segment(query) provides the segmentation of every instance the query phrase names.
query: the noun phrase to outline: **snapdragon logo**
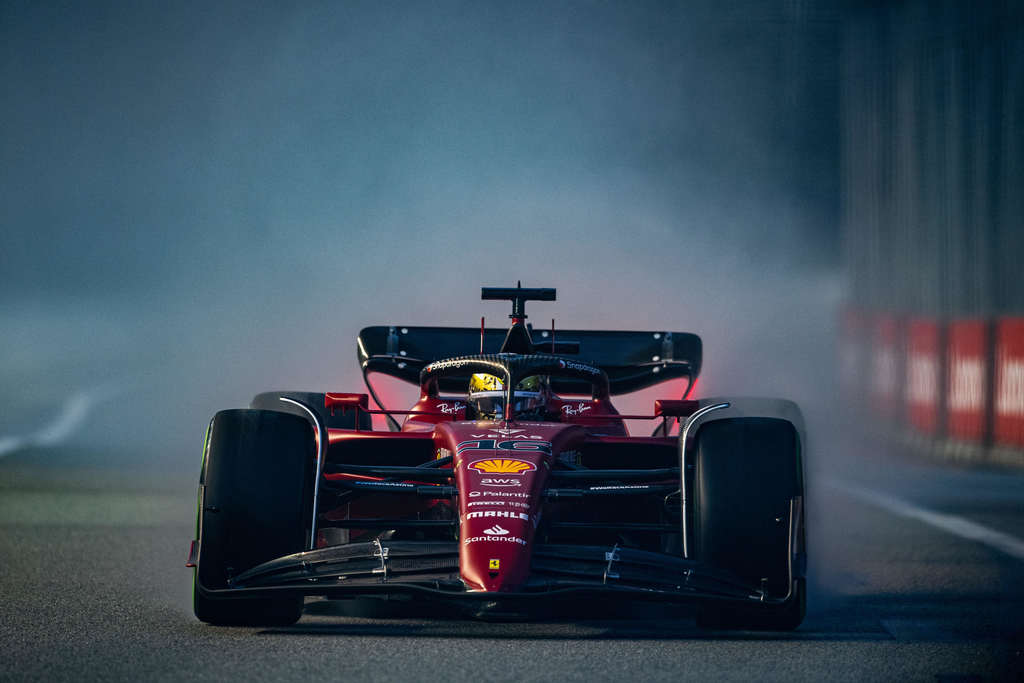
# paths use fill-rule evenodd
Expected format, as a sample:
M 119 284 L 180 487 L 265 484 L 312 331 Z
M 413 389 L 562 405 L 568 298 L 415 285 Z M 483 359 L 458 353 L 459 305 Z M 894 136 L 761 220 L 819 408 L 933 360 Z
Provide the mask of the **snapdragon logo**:
M 463 359 L 464 360 L 459 360 L 450 360 L 440 361 L 432 363 L 426 367 L 427 372 L 432 372 L 438 370 L 450 368 L 459 368 L 472 361 Z
M 601 371 L 592 366 L 573 361 L 570 361 L 559 359 L 559 367 L 577 370 L 593 374 L 597 374 Z

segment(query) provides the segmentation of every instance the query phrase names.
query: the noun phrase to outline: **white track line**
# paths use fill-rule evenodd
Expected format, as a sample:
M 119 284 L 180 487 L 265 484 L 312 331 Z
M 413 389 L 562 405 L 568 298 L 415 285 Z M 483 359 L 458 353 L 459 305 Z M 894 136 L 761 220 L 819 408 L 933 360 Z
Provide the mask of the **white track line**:
M 879 492 L 835 480 L 829 480 L 826 484 L 871 504 L 903 517 L 917 520 L 965 539 L 981 543 L 1020 560 L 1024 560 L 1024 541 L 1010 535 L 973 522 L 958 516 L 931 511 Z
M 79 429 L 92 409 L 97 405 L 123 393 L 124 389 L 120 384 L 109 383 L 87 391 L 77 393 L 67 400 L 54 420 L 39 430 L 28 435 L 0 437 L 0 458 L 24 449 L 34 447 L 49 447 L 61 444 L 68 440 L 71 435 Z

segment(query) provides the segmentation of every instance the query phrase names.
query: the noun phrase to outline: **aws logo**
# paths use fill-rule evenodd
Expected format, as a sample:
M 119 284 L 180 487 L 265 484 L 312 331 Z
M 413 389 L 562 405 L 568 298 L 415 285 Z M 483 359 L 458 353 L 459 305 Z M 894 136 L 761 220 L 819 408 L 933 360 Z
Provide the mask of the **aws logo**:
M 525 472 L 532 471 L 536 471 L 536 465 L 527 461 L 516 459 L 484 459 L 474 461 L 468 465 L 468 468 L 483 474 L 506 474 L 519 475 Z
M 508 477 L 503 478 L 489 477 L 483 477 L 480 482 L 481 486 L 504 487 L 520 487 L 521 483 L 519 479 Z M 527 494 L 519 494 L 525 498 L 529 495 Z M 486 494 L 490 494 L 492 492 L 485 492 Z M 472 494 L 478 492 L 470 492 Z

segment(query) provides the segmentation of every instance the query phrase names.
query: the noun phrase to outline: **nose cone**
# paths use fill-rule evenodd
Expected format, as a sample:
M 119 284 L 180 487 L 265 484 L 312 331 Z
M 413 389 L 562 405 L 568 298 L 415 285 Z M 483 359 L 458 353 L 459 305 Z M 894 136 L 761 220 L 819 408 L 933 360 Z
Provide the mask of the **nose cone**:
M 460 562 L 462 578 L 470 590 L 495 591 L 515 591 L 528 578 L 534 533 L 540 514 L 539 506 L 549 466 L 549 454 L 538 444 L 515 442 L 521 444 L 514 449 L 465 449 L 456 455 L 456 476 L 460 500 Z
M 580 426 L 557 423 L 504 423 L 479 421 L 438 424 L 434 434 L 438 444 L 452 453 L 459 498 L 460 530 L 460 576 L 470 591 L 512 592 L 521 588 L 529 576 L 535 531 L 540 520 L 542 498 L 554 457 L 563 450 L 580 447 L 587 434 Z

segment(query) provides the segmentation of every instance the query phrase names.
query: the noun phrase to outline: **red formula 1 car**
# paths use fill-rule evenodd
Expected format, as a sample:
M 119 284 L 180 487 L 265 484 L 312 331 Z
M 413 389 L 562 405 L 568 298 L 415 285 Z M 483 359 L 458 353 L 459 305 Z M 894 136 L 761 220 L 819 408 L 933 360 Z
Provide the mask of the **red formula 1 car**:
M 367 394 L 278 392 L 257 395 L 250 409 L 218 412 L 207 431 L 199 489 L 197 532 L 188 563 L 195 568 L 194 609 L 199 620 L 220 624 L 288 624 L 301 617 L 304 595 L 337 599 L 368 596 L 443 602 L 478 616 L 528 613 L 555 602 L 595 598 L 695 603 L 698 624 L 724 628 L 795 629 L 805 612 L 802 446 L 805 441 L 801 413 L 792 402 L 770 399 L 687 399 L 701 366 L 702 344 L 696 335 L 676 332 L 578 331 L 544 332 L 536 342 L 524 314 L 526 300 L 554 301 L 555 289 L 483 288 L 483 298 L 513 301 L 509 331 L 466 328 L 367 327 L 358 336 L 358 353 L 367 387 L 381 409 L 371 411 Z M 609 398 L 672 379 L 689 380 L 682 398 L 655 401 L 652 416 L 620 415 Z M 421 398 L 408 410 L 389 410 L 380 403 L 368 378 L 375 372 L 418 384 Z M 630 436 L 625 420 L 650 419 L 657 427 L 652 436 Z M 370 416 L 385 415 L 390 431 L 373 431 Z

